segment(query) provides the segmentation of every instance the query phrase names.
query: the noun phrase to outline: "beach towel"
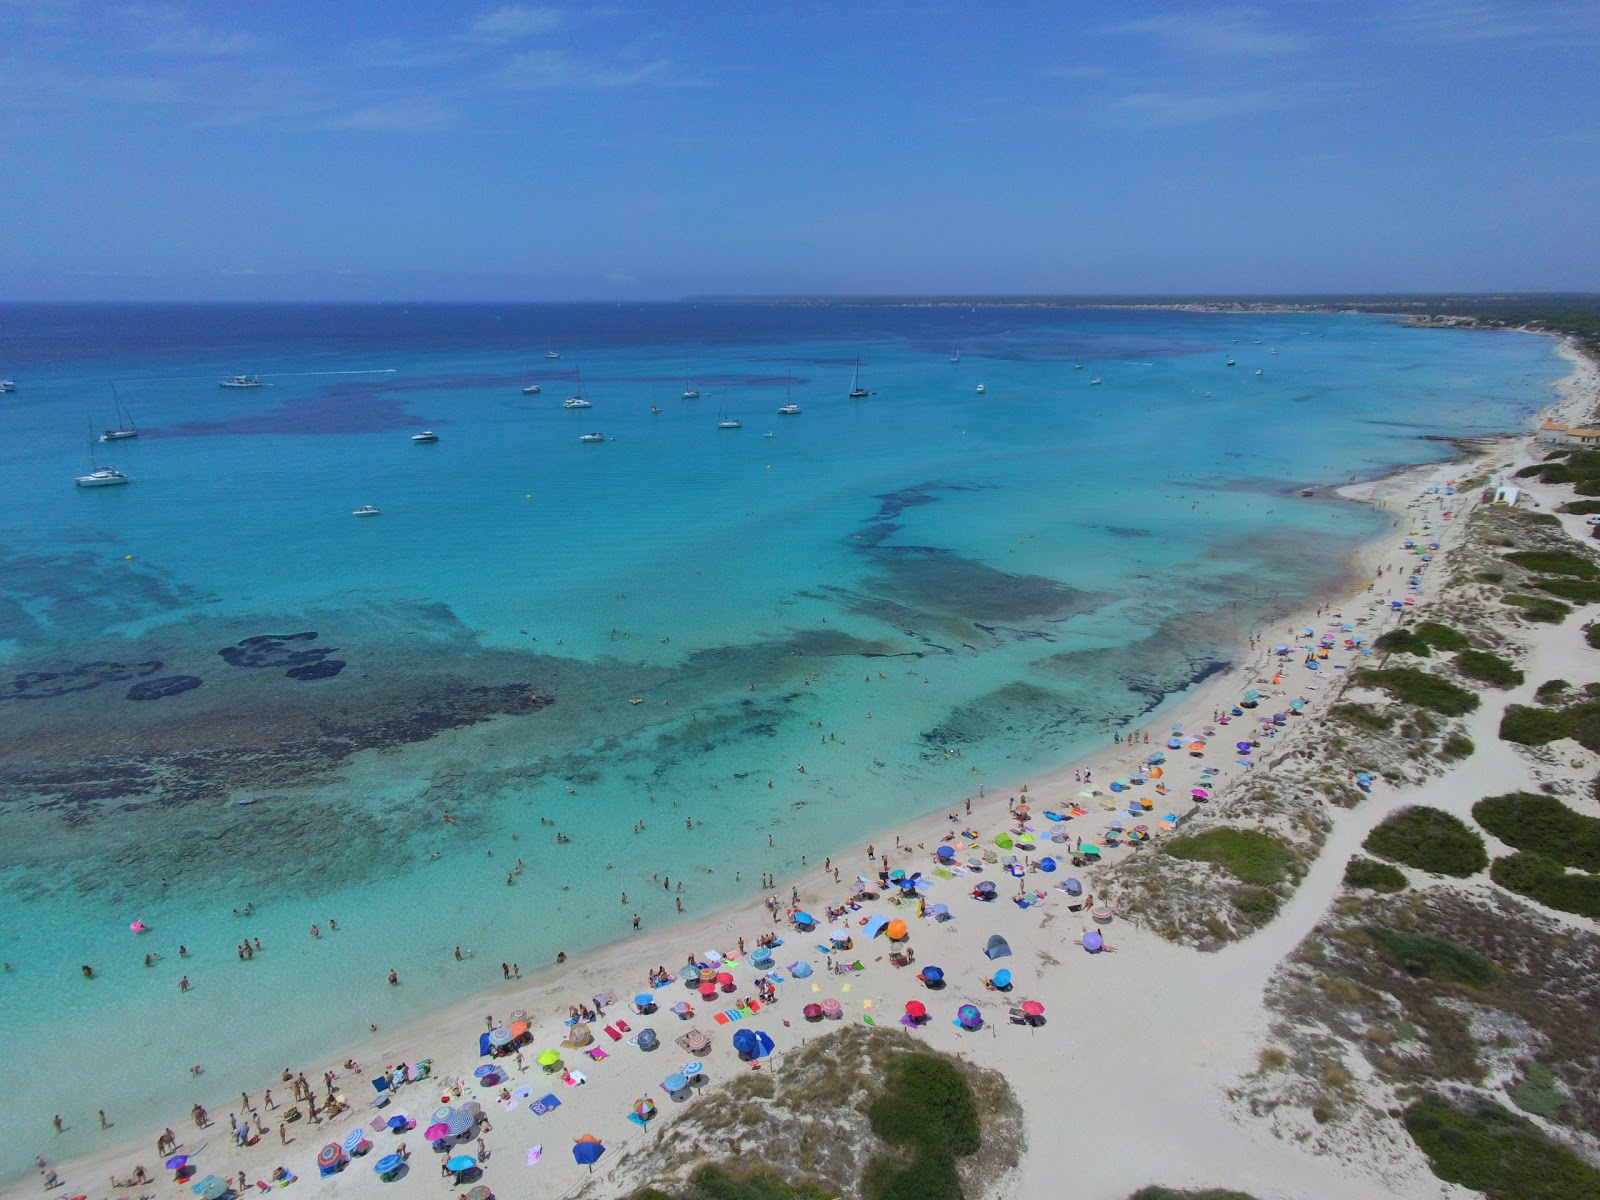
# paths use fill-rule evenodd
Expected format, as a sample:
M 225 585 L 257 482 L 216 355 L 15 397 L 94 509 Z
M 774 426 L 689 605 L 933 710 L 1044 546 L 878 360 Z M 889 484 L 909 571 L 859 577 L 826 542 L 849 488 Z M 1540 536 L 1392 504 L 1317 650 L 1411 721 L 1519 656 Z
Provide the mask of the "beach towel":
M 542 1145 L 537 1145 L 526 1150 L 527 1161 L 526 1165 L 531 1166 L 536 1165 L 542 1159 Z
M 771 970 L 766 973 L 766 977 L 770 980 L 776 983 L 781 983 L 785 981 L 783 976 L 776 970 Z
M 852 989 L 852 985 L 849 983 L 845 983 L 841 985 L 841 991 L 848 994 Z M 854 965 L 856 969 L 861 969 L 860 964 L 858 963 Z
M 604 1027 L 604 1032 L 614 1041 L 621 1041 L 621 1036 L 613 1026 L 609 1026 Z
M 875 1026 L 875 1020 L 871 1015 L 863 1014 L 862 1019 L 863 1023 L 870 1026 Z
M 579 1086 L 587 1082 L 586 1076 L 579 1072 L 568 1071 L 568 1077 L 562 1081 L 569 1087 L 575 1086 Z
M 619 1031 L 625 1033 L 632 1032 L 630 1027 L 624 1020 L 617 1020 L 615 1023 L 615 1028 Z
M 590 1049 L 587 1053 L 591 1060 L 596 1062 L 605 1060 L 610 1056 L 601 1048 L 597 1046 Z
M 512 1111 L 520 1106 L 519 1101 L 514 1100 L 500 1101 L 501 1107 L 508 1111 Z
M 830 945 L 818 944 L 815 947 L 819 953 L 826 955 L 831 954 L 832 951 Z
M 729 1017 L 723 1013 L 714 1013 L 713 1018 L 714 1022 L 719 1025 L 725 1025 L 729 1023 Z
M 745 1014 L 740 1010 L 736 1008 L 731 1008 L 724 1011 L 724 1016 L 731 1021 L 737 1021 L 742 1019 Z
M 628 1120 L 642 1128 L 647 1128 L 647 1121 L 637 1112 L 630 1112 L 628 1115 Z
M 936 868 L 933 873 L 937 876 L 944 879 L 951 879 L 955 877 L 951 871 L 941 868 Z
M 552 1093 L 551 1093 L 530 1104 L 530 1110 L 537 1115 L 544 1115 L 561 1106 L 561 1101 Z
M 736 1010 L 737 1014 L 739 1018 L 753 1016 L 756 1009 L 754 1001 L 751 1006 L 741 1008 Z

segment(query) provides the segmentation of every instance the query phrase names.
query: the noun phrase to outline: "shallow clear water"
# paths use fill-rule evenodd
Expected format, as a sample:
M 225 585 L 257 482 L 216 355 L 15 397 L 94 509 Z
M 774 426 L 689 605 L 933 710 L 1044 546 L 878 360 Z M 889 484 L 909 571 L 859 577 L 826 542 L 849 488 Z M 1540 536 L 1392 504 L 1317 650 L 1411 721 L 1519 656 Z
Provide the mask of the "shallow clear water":
M 1216 667 L 1239 631 L 1327 585 L 1376 519 L 1358 506 L 1298 498 L 1297 491 L 1447 454 L 1423 435 L 1515 428 L 1564 371 L 1543 338 L 1402 328 L 1374 318 L 1015 309 L 664 306 L 0 308 L 0 374 L 17 378 L 0 464 L 0 948 L 9 1063 L 35 1086 L 0 1103 L 10 1140 L 0 1174 L 92 1144 L 100 1106 L 129 1134 L 192 1104 L 190 1063 L 254 1079 L 487 986 L 501 959 L 537 965 L 677 918 L 669 876 L 697 915 L 833 852 L 857 850 L 872 830 L 1065 759 Z M 112 423 L 111 380 L 143 432 L 97 453 L 135 478 L 129 487 L 83 492 L 70 483 L 88 464 L 87 422 Z M 64 1030 L 110 1023 L 119 1051 L 100 1060 L 92 1093 L 53 1071 Z M 270 387 L 224 391 L 218 377 L 259 371 Z M 562 411 L 580 368 L 591 411 Z M 247 933 L 265 949 L 245 964 L 233 949 Z M 855 358 L 870 399 L 847 399 Z M 75 1128 L 58 1140 L 47 1125 L 56 1110 Z M 790 388 L 803 416 L 776 415 Z M 724 407 L 744 428 L 715 429 Z

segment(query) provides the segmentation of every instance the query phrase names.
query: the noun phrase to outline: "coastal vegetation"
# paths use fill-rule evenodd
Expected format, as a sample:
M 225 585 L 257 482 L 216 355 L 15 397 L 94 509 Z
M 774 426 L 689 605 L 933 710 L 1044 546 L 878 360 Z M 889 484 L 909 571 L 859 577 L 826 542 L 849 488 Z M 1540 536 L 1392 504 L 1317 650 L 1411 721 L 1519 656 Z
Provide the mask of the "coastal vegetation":
M 1413 667 L 1365 668 L 1355 673 L 1355 682 L 1361 686 L 1383 689 L 1397 700 L 1447 716 L 1461 716 L 1475 710 L 1480 700 L 1475 694 L 1452 682 Z
M 1158 1186 L 1150 1186 L 1133 1193 L 1127 1200 L 1256 1200 L 1246 1193 L 1225 1189 L 1178 1190 Z
M 1198 834 L 1173 837 L 1164 847 L 1166 853 L 1180 859 L 1199 860 L 1215 863 L 1225 868 L 1240 882 L 1261 887 L 1275 884 L 1287 878 L 1293 857 L 1288 847 L 1279 839 L 1256 830 L 1217 827 Z
M 1476 749 L 1475 745 L 1469 737 L 1457 731 L 1450 731 L 1442 740 L 1437 754 L 1443 762 L 1455 762 L 1470 756 Z
M 1466 677 L 1495 686 L 1505 688 L 1521 684 L 1525 678 L 1523 672 L 1505 659 L 1489 651 L 1468 649 L 1459 652 L 1454 659 L 1455 669 Z
M 1429 806 L 1409 806 L 1394 813 L 1372 830 L 1362 847 L 1379 857 L 1434 874 L 1465 878 L 1481 871 L 1488 865 L 1488 856 L 1482 837 L 1453 815 Z
M 1589 872 L 1600 872 L 1600 820 L 1578 813 L 1555 797 L 1534 793 L 1513 793 L 1481 800 L 1472 808 L 1473 817 L 1483 828 L 1514 849 L 1539 853 L 1566 866 Z
M 1469 639 L 1458 630 L 1436 621 L 1424 621 L 1415 626 L 1413 631 L 1414 635 L 1432 647 L 1447 651 L 1466 650 L 1470 645 Z
M 1483 955 L 1448 940 L 1422 933 L 1408 932 L 1373 924 L 1360 927 L 1363 932 L 1409 974 L 1415 977 L 1425 977 L 1471 986 L 1478 986 L 1492 982 L 1496 975 L 1495 967 Z
M 1439 1178 L 1483 1193 L 1490 1200 L 1588 1200 L 1600 1193 L 1600 1172 L 1567 1147 L 1552 1140 L 1530 1121 L 1485 1098 L 1456 1104 L 1434 1094 L 1413 1102 L 1404 1112 L 1403 1123 Z
M 1516 593 L 1509 593 L 1502 597 L 1503 602 L 1519 610 L 1519 614 L 1524 620 L 1535 623 L 1558 624 L 1572 613 L 1571 607 L 1556 600 Z
M 928 1049 L 897 1028 L 846 1025 L 785 1052 L 782 1071 L 740 1072 L 670 1116 L 669 1135 L 629 1142 L 607 1180 L 586 1181 L 577 1195 L 609 1198 L 634 1188 L 631 1200 L 807 1200 L 853 1194 L 871 1200 L 949 1200 L 982 1194 L 1017 1165 L 1027 1148 L 1023 1115 L 1004 1075 Z M 759 1155 L 751 1155 L 752 1132 L 757 1131 Z
M 1600 919 L 1600 875 L 1570 873 L 1558 859 L 1542 853 L 1519 852 L 1495 860 L 1491 868 L 1491 877 L 1496 884 L 1554 909 Z
M 1503 712 L 1498 733 L 1502 740 L 1522 745 L 1541 746 L 1563 738 L 1571 738 L 1587 749 L 1600 753 L 1600 699 L 1585 691 L 1549 697 L 1544 704 L 1536 706 L 1511 704 Z M 1563 698 L 1567 703 L 1556 704 Z
M 1403 891 L 1409 884 L 1403 872 L 1391 864 L 1357 855 L 1350 857 L 1342 879 L 1346 887 L 1389 893 Z

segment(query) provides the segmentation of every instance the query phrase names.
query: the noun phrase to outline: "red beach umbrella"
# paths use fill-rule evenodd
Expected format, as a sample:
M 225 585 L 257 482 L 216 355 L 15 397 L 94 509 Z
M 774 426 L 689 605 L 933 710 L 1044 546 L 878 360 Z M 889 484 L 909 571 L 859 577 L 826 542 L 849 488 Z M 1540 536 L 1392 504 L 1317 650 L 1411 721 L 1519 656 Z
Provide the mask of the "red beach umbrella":
M 905 1006 L 906 1014 L 917 1020 L 923 1019 L 926 1015 L 926 1006 L 920 1001 L 913 1000 L 907 1002 Z

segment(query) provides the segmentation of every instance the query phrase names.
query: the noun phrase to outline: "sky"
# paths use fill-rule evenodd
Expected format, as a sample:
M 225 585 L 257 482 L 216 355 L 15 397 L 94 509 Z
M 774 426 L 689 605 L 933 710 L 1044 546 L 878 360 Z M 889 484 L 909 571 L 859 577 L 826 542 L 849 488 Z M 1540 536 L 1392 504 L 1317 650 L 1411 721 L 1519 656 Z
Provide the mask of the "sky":
M 0 0 L 0 299 L 670 299 L 703 294 L 1086 294 L 1600 290 L 1600 3 L 1533 0 L 1277 0 L 1269 5 L 1017 2 L 503 4 L 290 0 L 154 3 Z

